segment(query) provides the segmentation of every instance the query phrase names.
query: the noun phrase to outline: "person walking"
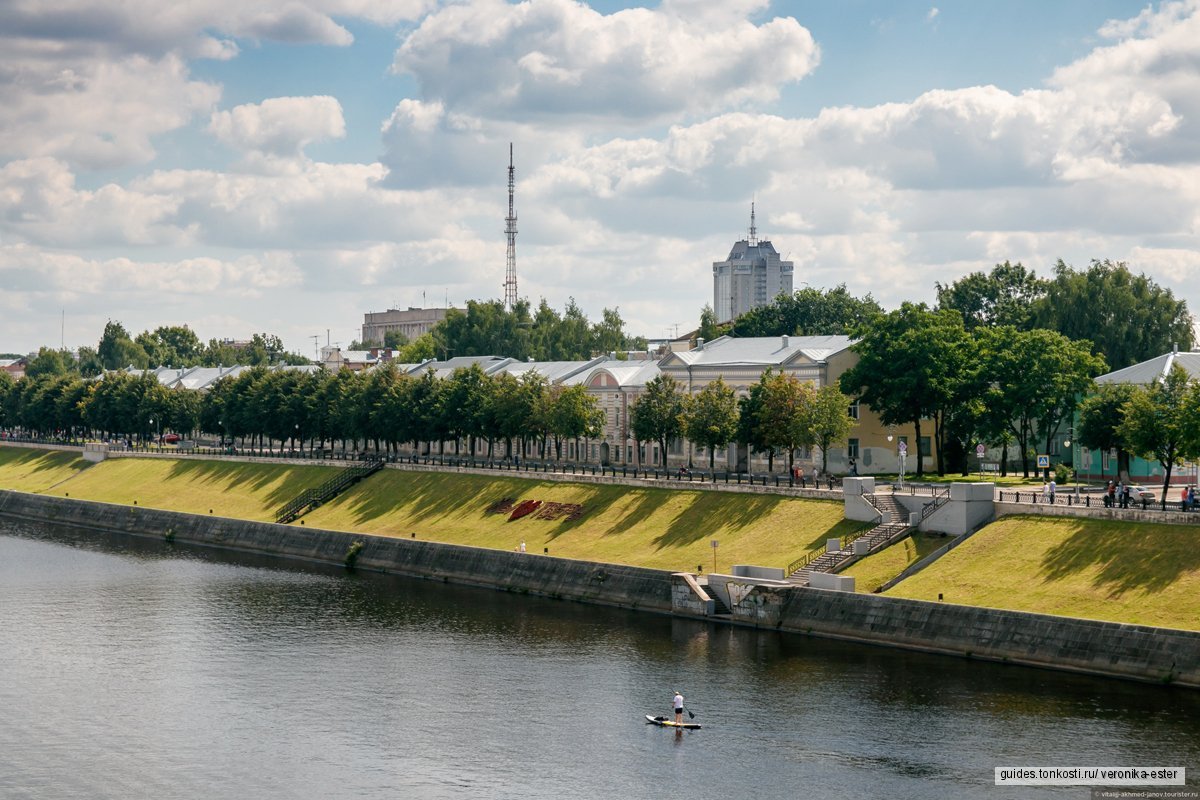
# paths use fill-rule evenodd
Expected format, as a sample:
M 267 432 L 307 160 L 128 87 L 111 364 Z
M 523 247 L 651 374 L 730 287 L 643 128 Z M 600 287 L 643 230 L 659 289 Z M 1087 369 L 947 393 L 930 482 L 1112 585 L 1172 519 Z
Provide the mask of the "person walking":
M 673 707 L 676 724 L 682 724 L 683 720 L 684 698 L 677 690 L 674 692 L 673 703 Z

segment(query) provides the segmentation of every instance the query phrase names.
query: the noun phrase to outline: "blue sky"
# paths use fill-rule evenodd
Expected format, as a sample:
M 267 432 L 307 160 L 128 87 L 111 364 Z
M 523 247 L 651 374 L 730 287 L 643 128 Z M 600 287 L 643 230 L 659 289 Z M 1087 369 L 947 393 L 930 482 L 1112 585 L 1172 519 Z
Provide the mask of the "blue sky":
M 750 200 L 757 200 L 759 231 L 796 263 L 797 281 L 871 294 L 886 307 L 934 299 L 934 286 L 1011 259 L 1046 274 L 1059 257 L 1081 268 L 1094 258 L 1126 261 L 1199 307 L 1200 14 L 1196 2 L 764 2 L 760 0 L 669 0 L 660 4 L 408 0 L 198 1 L 182 6 L 135 0 L 111 8 L 79 0 L 12 0 L 0 14 L 0 352 L 95 343 L 109 318 L 134 331 L 187 323 L 204 339 L 277 332 L 291 349 L 312 354 L 312 334 L 348 344 L 367 310 L 500 297 L 504 273 L 507 151 L 516 143 L 519 292 L 561 308 L 573 296 L 590 317 L 617 306 L 631 332 L 654 338 L 692 326 L 712 296 L 711 267 L 746 232 Z

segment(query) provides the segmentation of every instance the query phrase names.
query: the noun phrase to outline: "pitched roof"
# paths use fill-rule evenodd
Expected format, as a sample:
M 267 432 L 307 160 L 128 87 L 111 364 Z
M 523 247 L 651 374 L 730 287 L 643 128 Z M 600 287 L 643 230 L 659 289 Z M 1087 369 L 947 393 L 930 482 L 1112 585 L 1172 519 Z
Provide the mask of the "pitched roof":
M 749 337 L 745 338 L 721 337 L 690 351 L 671 353 L 661 363 L 665 365 L 674 359 L 686 365 L 701 366 L 757 365 L 779 365 L 793 361 L 802 356 L 814 362 L 823 362 L 833 355 L 849 348 L 856 340 L 844 335 L 817 336 Z
M 1192 380 L 1200 379 L 1200 352 L 1170 352 L 1136 364 L 1099 376 L 1094 380 L 1099 384 L 1114 384 L 1125 383 L 1137 385 L 1147 385 L 1166 376 L 1174 364 L 1182 365 Z

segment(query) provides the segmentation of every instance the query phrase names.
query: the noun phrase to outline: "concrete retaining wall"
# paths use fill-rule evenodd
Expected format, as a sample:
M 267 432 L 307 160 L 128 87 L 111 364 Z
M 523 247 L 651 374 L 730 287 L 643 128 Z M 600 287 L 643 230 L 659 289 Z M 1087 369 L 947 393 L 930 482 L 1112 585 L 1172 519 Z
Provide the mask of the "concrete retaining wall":
M 763 608 L 778 608 L 778 626 L 784 630 L 834 638 L 875 643 L 882 642 L 909 649 L 996 661 L 1200 688 L 1200 633 L 1010 611 L 805 588 L 786 591 L 777 598 L 758 600 L 748 596 L 743 602 L 751 607 L 750 613 L 762 619 Z M 771 594 L 777 591 L 766 587 L 757 593 Z
M 273 524 L 45 496 L 0 490 L 0 515 L 158 538 L 171 536 L 175 542 L 275 555 L 342 566 L 353 543 L 362 542 L 355 564 L 356 568 L 529 593 L 538 595 L 669 613 L 671 609 L 670 572 L 558 558 L 547 556 Z
M 1077 505 L 1068 506 L 1061 501 L 1055 504 L 1043 503 L 1032 504 L 1028 503 L 995 502 L 995 511 L 996 517 L 1013 514 L 1099 519 L 1141 523 L 1147 522 L 1180 525 L 1200 525 L 1200 512 L 1185 513 L 1150 509 L 1143 510 L 1138 507 L 1126 509 L 1114 508 L 1106 508 L 1102 506 L 1084 507 Z
M 816 589 L 750 584 L 756 581 L 728 576 L 743 583 L 730 604 L 730 621 L 742 625 L 1004 662 L 1200 688 L 1200 633 Z M 52 497 L 0 490 L 0 515 L 150 537 L 171 537 L 177 542 L 341 565 L 356 542 L 363 542 L 355 563 L 358 568 L 587 602 L 695 617 L 712 612 L 683 576 L 655 570 L 427 542 L 280 525 Z

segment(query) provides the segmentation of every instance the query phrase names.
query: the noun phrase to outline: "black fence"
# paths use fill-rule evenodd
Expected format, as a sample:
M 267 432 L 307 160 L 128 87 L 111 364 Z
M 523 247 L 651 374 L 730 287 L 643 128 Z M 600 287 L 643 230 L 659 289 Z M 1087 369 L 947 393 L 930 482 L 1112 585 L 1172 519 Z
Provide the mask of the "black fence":
M 1187 513 L 1200 509 L 1200 505 L 1190 506 L 1181 501 L 1163 503 L 1149 494 L 1138 492 L 1125 498 L 1120 495 L 1110 496 L 1103 492 L 1085 492 L 1063 491 L 1049 494 L 1042 490 L 1000 490 L 997 498 L 1001 502 L 1023 503 L 1034 505 L 1055 505 L 1072 507 L 1101 508 L 1120 510 L 1161 510 Z

